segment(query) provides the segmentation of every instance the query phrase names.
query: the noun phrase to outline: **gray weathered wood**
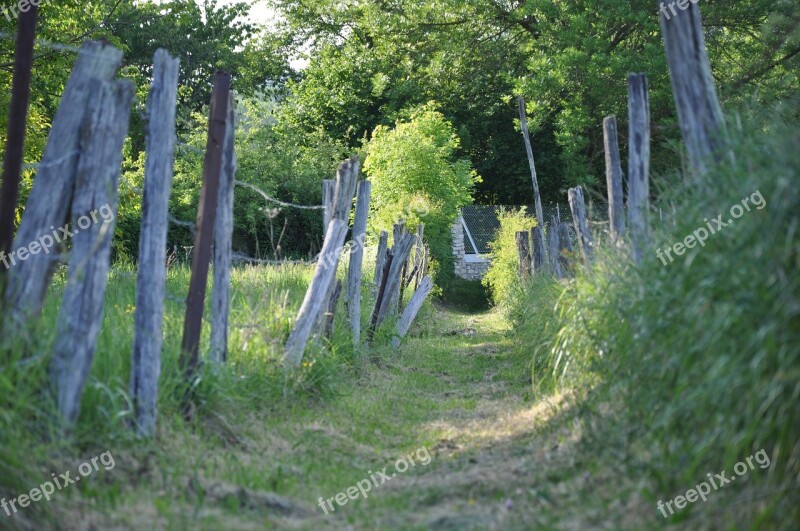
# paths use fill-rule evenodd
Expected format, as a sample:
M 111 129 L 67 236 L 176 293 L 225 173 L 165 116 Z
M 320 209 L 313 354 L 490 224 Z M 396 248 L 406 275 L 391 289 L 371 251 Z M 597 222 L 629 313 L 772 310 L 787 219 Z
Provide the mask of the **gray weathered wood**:
M 433 284 L 431 277 L 427 276 L 423 279 L 402 314 L 396 326 L 396 335 L 392 340 L 392 344 L 395 348 L 399 347 L 403 339 L 408 332 L 422 306 L 432 290 Z
M 90 370 L 102 322 L 105 292 L 110 264 L 111 243 L 114 231 L 118 194 L 118 182 L 121 171 L 122 149 L 127 133 L 134 86 L 130 81 L 95 81 L 90 82 L 89 89 L 93 96 L 88 105 L 80 142 L 81 153 L 75 179 L 75 187 L 71 203 L 71 229 L 73 236 L 68 271 L 68 277 L 56 326 L 57 330 L 50 367 L 51 378 L 61 419 L 68 427 L 77 419 L 83 389 Z
M 404 233 L 395 239 L 395 243 L 392 249 L 392 260 L 387 275 L 383 280 L 383 285 L 382 290 L 384 294 L 383 298 L 377 302 L 373 314 L 375 317 L 373 320 L 373 331 L 378 328 L 389 315 L 392 308 L 396 307 L 395 301 L 391 298 L 390 294 L 395 293 L 399 293 L 399 286 L 402 280 L 402 270 L 403 266 L 408 259 L 410 252 L 414 242 L 414 237 L 408 233 Z
M 357 186 L 360 169 L 360 158 L 357 156 L 344 162 L 338 167 L 331 215 L 331 219 L 337 219 L 344 222 L 349 227 L 350 213 L 352 209 Z M 324 309 L 329 306 L 335 288 L 335 284 L 330 284 L 324 299 Z M 325 335 L 325 330 L 326 322 L 323 314 L 320 314 L 316 329 L 320 333 Z M 336 270 L 337 270 L 343 248 L 337 256 L 336 262 L 328 264 Z
M 531 229 L 532 255 L 533 273 L 538 274 L 543 273 L 547 271 L 547 261 L 545 249 L 545 245 L 542 230 L 540 226 L 536 226 Z
M 583 191 L 581 187 L 577 187 L 568 190 L 569 202 L 578 239 L 579 246 L 583 257 L 587 264 L 591 263 L 593 256 L 593 239 L 588 227 L 586 208 Z
M 399 298 L 400 300 L 402 281 L 394 289 L 388 292 L 391 299 L 390 313 L 395 313 L 396 309 L 399 313 Z M 406 220 L 402 219 L 393 225 L 393 246 L 395 246 L 399 239 L 406 234 L 405 221 Z M 399 264 L 401 274 L 404 275 L 407 266 L 406 262 L 409 257 L 405 257 L 402 264 Z M 398 258 L 397 252 L 393 252 L 395 262 Z
M 13 249 L 20 249 L 38 241 L 42 243 L 55 239 L 58 245 L 60 235 L 57 231 L 54 239 L 50 236 L 67 221 L 78 161 L 80 136 L 88 101 L 97 97 L 88 86 L 95 80 L 107 81 L 113 78 L 122 60 L 122 52 L 106 43 L 96 42 L 87 42 L 83 44 L 66 85 L 48 137 L 47 144 L 14 241 Z M 8 272 L 5 296 L 5 315 L 3 336 L 7 337 L 18 333 L 28 325 L 30 319 L 39 317 L 44 300 L 45 294 L 58 260 L 52 253 L 56 253 L 59 246 L 29 257 L 25 260 L 10 259 L 11 266 Z
M 548 254 L 550 269 L 555 278 L 560 279 L 564 277 L 561 267 L 561 262 L 559 259 L 560 247 L 558 223 L 557 219 L 553 216 L 548 224 L 546 233 L 547 239 Z
M 566 222 L 560 222 L 558 225 L 558 236 L 559 252 L 558 257 L 562 275 L 565 277 L 573 276 L 573 270 L 574 270 L 571 258 L 573 255 L 573 250 L 570 237 L 569 226 Z
M 330 288 L 334 285 L 340 250 L 344 243 L 348 227 L 344 221 L 337 219 L 331 219 L 320 256 L 312 279 L 297 317 L 294 328 L 289 337 L 284 350 L 284 363 L 290 367 L 299 367 L 303 357 L 305 349 L 313 331 L 326 307 L 326 296 Z
M 628 82 L 629 132 L 628 199 L 628 224 L 630 228 L 632 250 L 634 259 L 637 263 L 641 261 L 648 243 L 649 183 L 650 143 L 650 116 L 647 78 L 645 74 L 629 74 Z
M 423 271 L 424 263 L 424 255 L 425 251 L 424 234 L 425 224 L 420 222 L 417 228 L 416 243 L 414 258 L 415 270 L 416 270 L 415 279 L 415 287 L 414 285 L 415 292 L 419 287 L 421 280 L 425 275 Z
M 211 327 L 209 359 L 218 363 L 224 363 L 227 359 L 230 304 L 230 289 L 232 262 L 232 254 L 234 187 L 236 167 L 235 146 L 235 109 L 233 95 L 230 93 L 224 148 L 217 207 L 217 217 L 215 223 L 213 261 L 213 286 L 211 298 Z
M 139 244 L 139 257 L 136 296 L 135 329 L 131 369 L 130 393 L 133 404 L 136 430 L 139 435 L 150 436 L 155 434 L 158 387 L 161 368 L 162 329 L 166 271 L 165 265 L 168 221 L 168 206 L 174 167 L 176 102 L 179 71 L 179 59 L 173 59 L 163 48 L 155 52 L 153 79 L 147 103 L 147 122 L 145 176 L 142 206 L 142 219 Z
M 529 278 L 531 275 L 531 254 L 528 231 L 518 231 L 515 236 L 519 260 L 519 275 L 521 279 Z
M 725 140 L 725 124 L 704 42 L 704 34 L 699 6 L 694 1 L 684 10 L 678 9 L 674 15 L 668 10 L 661 9 L 660 21 L 675 102 L 683 138 L 689 157 L 690 166 L 699 173 L 704 173 L 710 160 L 721 155 Z
M 536 213 L 537 223 L 544 223 L 542 204 L 532 147 L 528 126 L 526 104 L 523 97 L 519 95 L 518 99 L 521 127 L 525 143 L 532 180 Z
M 325 207 L 323 211 L 323 237 L 327 232 L 327 228 L 333 215 L 335 198 L 336 182 L 334 179 L 323 180 L 323 194 L 322 205 Z
M 329 340 L 333 338 L 336 308 L 340 299 L 343 288 L 341 280 L 337 280 L 324 315 L 324 319 L 323 336 Z
M 625 230 L 625 220 L 623 190 L 623 177 L 619 149 L 617 123 L 616 117 L 612 115 L 605 118 L 603 124 L 607 187 L 608 193 L 608 202 L 610 225 L 610 233 L 613 241 L 619 241 Z
M 387 257 L 388 245 L 388 231 L 382 231 L 381 230 L 376 258 L 376 264 L 374 280 L 374 290 L 376 295 L 382 283 L 382 277 Z
M 359 181 L 358 185 L 356 209 L 353 228 L 353 246 L 350 257 L 347 285 L 347 303 L 353 343 L 356 348 L 360 344 L 361 328 L 361 285 L 363 261 L 371 194 L 371 181 Z

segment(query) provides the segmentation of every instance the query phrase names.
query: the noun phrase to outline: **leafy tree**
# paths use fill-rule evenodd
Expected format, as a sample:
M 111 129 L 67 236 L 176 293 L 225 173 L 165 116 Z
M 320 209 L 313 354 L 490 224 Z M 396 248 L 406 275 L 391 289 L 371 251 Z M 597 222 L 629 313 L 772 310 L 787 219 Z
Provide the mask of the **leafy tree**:
M 435 104 L 431 103 L 410 114 L 410 120 L 398 122 L 393 129 L 378 125 L 368 145 L 364 169 L 373 185 L 371 227 L 374 231 L 391 229 L 392 225 L 403 218 L 412 231 L 421 222 L 425 223 L 425 234 L 431 246 L 432 256 L 442 265 L 437 274 L 441 285 L 452 272 L 451 227 L 458 215 L 461 207 L 471 203 L 474 185 L 481 180 L 468 159 L 456 157 L 460 142 L 452 126 L 441 113 L 435 110 Z

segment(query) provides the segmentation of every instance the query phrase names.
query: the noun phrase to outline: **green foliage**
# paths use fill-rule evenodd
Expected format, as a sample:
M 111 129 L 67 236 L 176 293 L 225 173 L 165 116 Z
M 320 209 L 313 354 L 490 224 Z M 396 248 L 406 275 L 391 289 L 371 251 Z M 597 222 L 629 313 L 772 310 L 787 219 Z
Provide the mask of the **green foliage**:
M 432 256 L 440 263 L 438 279 L 440 284 L 452 270 L 451 226 L 458 216 L 461 207 L 471 203 L 474 186 L 481 179 L 472 168 L 469 160 L 456 157 L 460 141 L 451 124 L 430 104 L 422 109 L 412 112 L 409 121 L 399 121 L 394 130 L 381 126 L 377 127 L 367 147 L 367 157 L 364 163 L 364 170 L 373 184 L 370 224 L 373 231 L 387 230 L 391 232 L 392 225 L 403 218 L 412 231 L 420 224 L 424 222 L 426 239 L 430 244 Z
M 788 493 L 800 487 L 797 454 L 800 422 L 796 402 L 800 364 L 800 282 L 794 272 L 800 265 L 800 251 L 796 239 L 800 195 L 795 185 L 800 169 L 796 153 L 800 143 L 792 108 L 787 108 L 785 123 L 776 112 L 766 113 L 764 125 L 749 125 L 743 130 L 732 125 L 736 163 L 723 164 L 705 176 L 688 177 L 694 184 L 662 193 L 663 212 L 677 212 L 657 233 L 653 249 L 639 269 L 628 265 L 616 252 L 601 253 L 592 268 L 568 283 L 556 309 L 560 331 L 544 330 L 539 340 L 552 346 L 547 359 L 534 361 L 549 369 L 562 386 L 591 391 L 579 394 L 580 409 L 587 414 L 586 452 L 602 452 L 629 471 L 644 472 L 652 485 L 651 498 L 667 498 L 700 481 L 708 471 L 731 470 L 734 464 L 764 448 L 771 459 L 772 469 L 749 473 L 747 484 L 726 487 L 726 493 L 748 503 L 744 521 L 770 526 L 798 518 L 797 507 Z M 760 191 L 767 207 L 753 210 L 666 265 L 656 256 L 655 248 L 669 248 L 721 213 L 727 221 L 729 208 Z M 542 313 L 538 298 L 515 300 L 518 324 L 535 331 Z M 692 516 L 690 508 L 675 519 Z
M 516 240 L 516 232 L 521 231 L 528 231 L 537 225 L 537 220 L 527 214 L 526 207 L 516 210 L 510 210 L 502 209 L 497 213 L 500 226 L 493 241 L 489 243 L 491 265 L 483 280 L 483 284 L 490 290 L 493 301 L 499 306 L 506 306 L 520 286 L 519 269 L 519 255 Z

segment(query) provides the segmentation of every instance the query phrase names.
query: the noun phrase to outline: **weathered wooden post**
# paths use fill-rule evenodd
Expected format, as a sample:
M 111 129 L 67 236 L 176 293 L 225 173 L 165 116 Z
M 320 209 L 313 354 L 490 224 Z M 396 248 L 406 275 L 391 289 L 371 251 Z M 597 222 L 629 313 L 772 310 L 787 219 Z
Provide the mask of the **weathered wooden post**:
M 382 285 L 379 291 L 379 297 L 372 314 L 371 325 L 370 338 L 388 316 L 391 310 L 395 305 L 390 294 L 398 292 L 399 285 L 402 280 L 402 269 L 404 264 L 408 259 L 413 244 L 414 238 L 410 233 L 403 233 L 396 238 L 390 256 L 392 260 L 387 260 L 387 268 L 385 265 Z
M 605 118 L 603 123 L 607 187 L 608 191 L 608 202 L 610 225 L 610 232 L 612 241 L 618 241 L 625 232 L 625 219 L 623 195 L 623 179 L 619 149 L 616 117 L 612 115 Z
M 327 231 L 327 228 L 333 215 L 336 189 L 336 181 L 332 179 L 325 179 L 323 182 L 323 196 L 322 205 L 325 207 L 323 213 L 323 238 Z
M 358 186 L 356 208 L 353 229 L 353 246 L 350 257 L 347 286 L 347 294 L 348 310 L 353 342 L 356 348 L 360 345 L 361 325 L 361 284 L 364 249 L 366 242 L 366 232 L 371 195 L 371 181 L 359 181 Z
M 88 88 L 95 80 L 108 81 L 113 78 L 122 60 L 122 51 L 105 43 L 88 41 L 83 44 L 66 85 L 48 137 L 47 144 L 16 236 L 14 248 L 21 248 L 41 239 L 51 244 L 44 253 L 38 253 L 15 263 L 12 256 L 11 267 L 8 272 L 5 296 L 4 337 L 14 336 L 29 325 L 29 319 L 36 319 L 41 311 L 47 287 L 57 264 L 57 258 L 50 255 L 52 244 L 61 243 L 60 238 L 63 234 L 55 233 L 55 243 L 48 237 L 55 230 L 51 227 L 62 228 L 68 217 L 70 202 L 64 199 L 72 196 L 78 160 L 80 136 L 88 101 L 96 96 Z
M 381 231 L 379 238 L 378 248 L 376 258 L 376 265 L 374 279 L 376 297 L 382 283 L 382 278 L 387 257 L 388 243 L 388 231 Z
M 203 179 L 198 210 L 196 235 L 192 261 L 192 272 L 187 302 L 182 344 L 181 365 L 189 381 L 193 378 L 199 364 L 199 352 L 206 291 L 214 228 L 216 223 L 219 184 L 223 161 L 223 152 L 227 130 L 227 124 L 231 75 L 218 71 L 215 77 L 204 164 Z
M 560 222 L 558 225 L 558 238 L 559 252 L 558 256 L 561 270 L 563 276 L 568 277 L 573 276 L 573 266 L 571 262 L 571 257 L 573 254 L 573 250 L 570 238 L 569 225 L 565 222 Z
M 424 302 L 432 290 L 433 286 L 432 279 L 427 275 L 421 282 L 402 314 L 396 326 L 396 334 L 392 341 L 393 348 L 399 347 L 403 339 L 408 332 Z
M 529 238 L 529 233 L 526 231 L 518 231 L 515 236 L 519 259 L 519 275 L 521 279 L 525 279 L 531 277 L 531 256 Z
M 420 222 L 417 228 L 416 245 L 414 255 L 415 273 L 414 277 L 415 285 L 415 292 L 418 291 L 421 280 L 425 275 L 423 271 L 425 247 L 424 234 L 425 224 Z
M 559 224 L 556 218 L 552 216 L 546 232 L 547 240 L 548 253 L 550 268 L 555 278 L 560 279 L 564 277 L 559 258 L 560 249 L 559 232 Z
M 75 187 L 71 203 L 71 227 L 73 234 L 67 282 L 57 323 L 57 333 L 50 366 L 50 373 L 60 416 L 67 427 L 73 424 L 79 413 L 81 396 L 91 367 L 102 322 L 105 291 L 107 283 L 118 193 L 118 182 L 121 171 L 122 149 L 127 134 L 134 87 L 130 81 L 95 81 L 87 87 L 94 97 L 89 101 L 80 142 L 81 153 L 75 179 Z
M 301 363 L 307 344 L 315 327 L 318 323 L 326 308 L 326 296 L 329 290 L 334 284 L 340 251 L 344 243 L 348 228 L 346 223 L 340 219 L 333 218 L 330 222 L 314 275 L 307 291 L 302 305 L 299 311 L 295 326 L 288 339 L 284 349 L 284 363 L 289 367 L 299 367 Z
M 691 168 L 700 173 L 705 173 L 709 161 L 714 158 L 719 159 L 725 143 L 725 125 L 714 82 L 705 46 L 700 10 L 695 1 L 683 9 L 670 12 L 661 5 L 660 22 L 676 107 L 684 143 L 688 152 Z
M 406 234 L 405 221 L 406 220 L 402 219 L 393 225 L 393 238 L 394 260 L 397 261 L 398 257 L 396 250 L 396 244 L 401 237 Z M 395 311 L 399 306 L 398 302 L 400 298 L 402 281 L 392 288 L 392 290 L 388 292 L 391 300 L 390 313 Z M 399 264 L 400 270 L 403 276 L 405 273 L 406 263 L 408 256 L 404 257 L 403 264 Z
M 628 80 L 629 133 L 628 206 L 628 213 L 633 255 L 636 264 L 641 261 L 648 243 L 649 183 L 650 141 L 650 116 L 647 78 L 645 74 L 629 74 Z
M 32 72 L 36 22 L 38 13 L 38 3 L 28 5 L 29 9 L 18 16 L 12 87 L 9 109 L 2 183 L 0 191 L 0 252 L 10 254 L 12 250 L 15 216 L 19 193 L 19 188 L 27 127 L 27 119 L 30 97 L 30 87 Z M 3 279 L 6 267 L 0 266 L 0 298 L 3 292 Z
M 528 126 L 526 104 L 523 96 L 518 97 L 520 119 L 521 127 L 525 143 L 530 170 L 532 179 L 537 223 L 542 224 L 544 223 L 542 204 L 532 147 Z
M 130 392 L 134 408 L 136 432 L 143 436 L 151 436 L 155 433 L 158 387 L 161 365 L 162 327 L 166 272 L 165 266 L 168 220 L 168 207 L 174 164 L 176 103 L 179 69 L 179 59 L 173 59 L 163 48 L 155 52 L 154 61 L 153 80 L 147 103 L 147 120 L 145 179 L 143 196 L 136 297 L 135 330 L 132 358 Z
M 533 272 L 536 274 L 544 273 L 547 269 L 547 256 L 545 250 L 545 245 L 541 226 L 537 225 L 531 229 L 532 254 L 533 268 Z
M 568 190 L 568 194 L 569 202 L 573 218 L 575 230 L 578 236 L 578 242 L 584 259 L 587 264 L 591 263 L 593 256 L 593 239 L 588 227 L 586 208 L 582 187 L 577 187 Z
M 229 94 L 229 100 L 222 168 L 220 179 L 216 221 L 214 235 L 213 261 L 214 265 L 211 303 L 211 329 L 209 358 L 214 362 L 223 363 L 227 360 L 230 305 L 230 295 L 233 225 L 234 184 L 236 168 L 235 145 L 235 111 L 233 95 Z

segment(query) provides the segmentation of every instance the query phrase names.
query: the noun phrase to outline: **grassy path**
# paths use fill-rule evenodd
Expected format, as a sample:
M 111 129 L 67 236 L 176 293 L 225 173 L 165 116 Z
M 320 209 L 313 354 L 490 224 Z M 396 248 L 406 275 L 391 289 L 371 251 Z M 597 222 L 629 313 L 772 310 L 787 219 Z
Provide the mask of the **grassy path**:
M 495 312 L 469 316 L 438 307 L 422 318 L 422 325 L 400 351 L 378 352 L 358 379 L 345 386 L 341 396 L 311 406 L 279 404 L 259 418 L 235 414 L 209 419 L 205 437 L 189 431 L 166 435 L 167 446 L 153 451 L 149 460 L 117 459 L 132 468 L 128 473 L 137 484 L 132 495 L 122 494 L 112 515 L 99 517 L 98 527 L 140 528 L 144 522 L 153 527 L 220 529 L 518 529 L 601 526 L 608 514 L 572 523 L 554 515 L 564 515 L 569 503 L 591 487 L 584 471 L 576 467 L 570 454 L 570 434 L 546 426 L 557 412 L 556 399 L 538 400 L 531 396 L 527 353 L 514 352 L 505 321 Z M 318 504 L 320 497 L 328 499 L 370 477 L 385 468 L 390 478 L 398 457 L 414 454 L 417 465 L 376 487 L 373 483 L 366 499 L 360 496 L 326 514 Z

